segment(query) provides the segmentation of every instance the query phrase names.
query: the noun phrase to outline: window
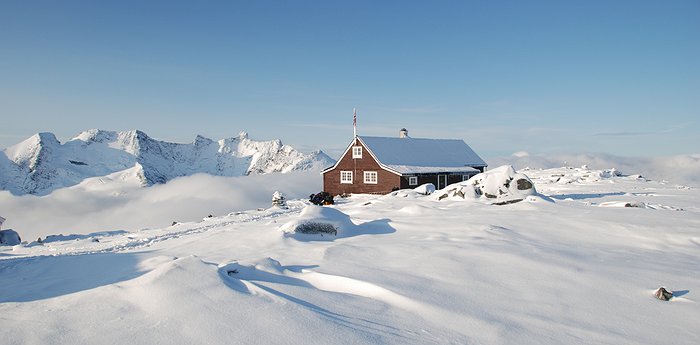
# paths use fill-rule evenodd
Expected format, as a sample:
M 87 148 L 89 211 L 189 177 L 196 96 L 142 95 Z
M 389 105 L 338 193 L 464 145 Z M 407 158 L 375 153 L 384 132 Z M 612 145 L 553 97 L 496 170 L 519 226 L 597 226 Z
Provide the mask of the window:
M 465 181 L 469 180 L 473 175 L 462 175 L 462 180 Z
M 367 184 L 377 184 L 377 172 L 375 171 L 365 171 L 364 174 L 364 183 Z
M 354 146 L 352 149 L 352 157 L 353 159 L 358 158 L 362 159 L 362 147 L 360 146 Z
M 352 184 L 353 182 L 353 172 L 351 171 L 341 171 L 340 174 L 340 183 L 343 184 Z
M 410 186 L 414 186 L 418 184 L 418 178 L 416 176 L 412 176 L 408 178 L 408 182 Z

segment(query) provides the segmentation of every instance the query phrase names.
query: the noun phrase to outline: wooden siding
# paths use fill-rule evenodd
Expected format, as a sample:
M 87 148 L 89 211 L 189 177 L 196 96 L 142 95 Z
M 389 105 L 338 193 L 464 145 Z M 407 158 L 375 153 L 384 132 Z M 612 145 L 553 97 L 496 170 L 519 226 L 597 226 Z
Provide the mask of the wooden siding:
M 362 146 L 362 158 L 352 159 L 352 148 L 346 151 L 339 161 L 334 169 L 328 171 L 323 174 L 323 180 L 324 190 L 332 195 L 337 195 L 357 193 L 368 194 L 385 194 L 401 187 L 402 183 L 402 178 L 396 174 L 382 169 L 376 160 L 371 156 L 366 147 L 361 144 L 356 138 L 352 146 Z M 340 171 L 353 171 L 353 184 L 340 184 Z M 377 184 L 364 184 L 364 171 L 377 171 Z

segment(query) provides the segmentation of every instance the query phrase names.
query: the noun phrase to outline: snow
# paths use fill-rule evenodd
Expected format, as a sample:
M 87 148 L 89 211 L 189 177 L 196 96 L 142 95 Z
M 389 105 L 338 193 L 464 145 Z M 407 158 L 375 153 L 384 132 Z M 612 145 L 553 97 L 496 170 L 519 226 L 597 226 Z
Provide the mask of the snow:
M 303 209 L 298 217 L 286 223 L 279 228 L 285 236 L 304 241 L 327 241 L 345 237 L 357 236 L 363 234 L 377 234 L 394 232 L 394 229 L 389 226 L 386 220 L 377 220 L 357 225 L 352 221 L 351 217 L 341 211 L 333 208 L 314 205 L 309 205 Z
M 110 176 L 118 172 L 122 178 L 131 177 L 133 182 L 146 186 L 164 183 L 179 177 L 202 173 L 220 176 L 237 176 L 308 170 L 319 170 L 333 164 L 332 160 L 320 150 L 306 155 L 284 144 L 280 140 L 252 141 L 244 131 L 237 137 L 215 141 L 198 135 L 192 143 L 184 144 L 166 142 L 153 139 L 140 130 L 117 132 L 93 129 L 83 132 L 62 145 L 52 133 L 40 133 L 0 153 L 0 189 L 7 190 L 16 195 L 32 194 L 37 195 L 46 195 L 60 188 L 77 185 L 88 178 Z M 136 169 L 135 175 L 131 169 Z
M 312 206 L 288 193 L 288 210 L 275 207 L 223 213 L 203 221 L 184 221 L 176 225 L 126 232 L 94 232 L 80 236 L 57 237 L 43 243 L 0 247 L 0 336 L 4 344 L 189 344 L 193 343 L 356 344 L 378 343 L 401 344 L 622 344 L 700 344 L 698 293 L 700 289 L 700 195 L 699 190 L 602 170 L 568 167 L 514 172 L 527 175 L 542 197 L 502 206 L 448 199 L 440 200 L 407 189 L 386 195 L 358 195 L 336 199 L 335 206 Z M 327 220 L 339 225 L 339 235 L 328 239 L 288 237 L 283 230 L 304 220 Z M 268 205 L 276 183 L 289 175 L 257 175 L 254 186 L 242 193 Z M 193 182 L 190 192 L 203 196 L 218 188 L 206 188 L 197 177 L 168 182 L 162 188 L 179 181 L 178 190 Z M 659 301 L 652 293 L 662 285 L 675 294 L 669 301 Z M 669 207 L 604 207 L 617 202 Z M 165 205 L 148 206 L 146 202 L 137 206 L 149 211 Z M 503 167 L 500 176 L 513 176 L 511 171 Z M 8 223 L 16 220 L 2 209 Z
M 518 202 L 528 199 L 528 197 L 538 195 L 530 178 L 524 174 L 516 172 L 512 166 L 505 165 L 483 173 L 479 173 L 468 180 L 450 185 L 435 193 L 432 199 L 439 201 L 448 198 L 455 200 L 473 200 L 480 198 L 486 202 L 500 205 Z M 530 201 L 536 201 L 536 199 L 529 198 Z
M 421 166 L 399 165 L 384 165 L 388 168 L 396 172 L 403 174 L 415 174 L 434 173 L 438 172 L 445 173 L 454 173 L 475 174 L 479 172 L 479 170 L 466 166 L 458 166 L 454 167 L 444 166 Z
M 415 188 L 414 187 L 414 191 L 420 194 L 427 195 L 434 193 L 436 189 L 433 183 L 427 183 Z
M 364 145 L 369 148 L 377 159 L 384 165 L 401 167 L 406 166 L 419 168 L 420 167 L 460 167 L 466 169 L 472 167 L 485 166 L 486 164 L 463 140 L 446 139 L 402 138 L 359 136 L 359 138 Z
M 75 186 L 59 189 L 46 196 L 23 195 L 18 197 L 6 191 L 0 191 L 0 208 L 2 215 L 8 218 L 5 224 L 19 232 L 22 238 L 31 240 L 53 234 L 84 234 L 108 230 L 126 230 L 131 231 L 168 226 L 174 221 L 185 222 L 201 219 L 210 214 L 219 216 L 235 211 L 270 207 L 270 196 L 276 191 L 281 191 L 286 197 L 295 199 L 308 197 L 309 191 L 321 191 L 322 185 L 317 171 L 302 171 L 285 174 L 275 173 L 264 175 L 225 177 L 200 174 L 177 178 L 167 183 L 144 188 L 134 177 L 138 171 L 136 167 L 103 177 L 89 178 Z

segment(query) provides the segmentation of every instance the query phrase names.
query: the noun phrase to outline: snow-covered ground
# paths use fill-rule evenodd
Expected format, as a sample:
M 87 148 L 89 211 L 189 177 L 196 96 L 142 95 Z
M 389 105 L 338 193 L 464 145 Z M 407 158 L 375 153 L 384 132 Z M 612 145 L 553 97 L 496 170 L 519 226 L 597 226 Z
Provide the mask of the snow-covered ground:
M 531 178 L 538 193 L 516 204 L 492 206 L 487 199 L 434 198 L 406 190 L 384 196 L 358 195 L 338 200 L 331 213 L 307 208 L 306 200 L 290 200 L 288 209 L 252 210 L 140 231 L 118 231 L 48 238 L 42 243 L 0 248 L 0 338 L 3 344 L 258 344 L 348 344 L 357 343 L 427 344 L 436 343 L 531 344 L 700 344 L 700 308 L 697 303 L 700 285 L 700 192 L 695 188 L 581 167 L 520 171 Z M 289 224 L 320 216 L 336 219 L 340 227 L 350 228 L 335 237 L 292 236 Z M 673 291 L 675 297 L 664 303 L 651 295 L 661 285 Z

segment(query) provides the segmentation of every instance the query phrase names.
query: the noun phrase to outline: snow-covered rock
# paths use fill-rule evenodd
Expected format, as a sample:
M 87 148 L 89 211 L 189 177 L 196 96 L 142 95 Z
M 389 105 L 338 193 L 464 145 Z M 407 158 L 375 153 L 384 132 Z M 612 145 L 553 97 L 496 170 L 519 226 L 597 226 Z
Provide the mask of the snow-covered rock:
M 198 135 L 190 145 L 154 140 L 140 130 L 117 132 L 93 129 L 83 132 L 62 145 L 52 133 L 39 133 L 20 143 L 4 150 L 0 156 L 0 189 L 7 190 L 17 195 L 28 194 L 45 195 L 59 188 L 75 185 L 90 177 L 101 177 L 135 167 L 138 171 L 135 176 L 143 186 L 164 183 L 177 177 L 203 173 L 220 176 L 238 176 L 278 172 L 283 173 L 302 170 L 319 170 L 333 164 L 333 160 L 321 151 L 316 151 L 306 155 L 283 143 L 279 140 L 252 141 L 244 131 L 237 137 L 215 141 Z
M 18 233 L 15 231 L 11 229 L 7 229 L 5 230 L 0 230 L 0 245 L 7 245 L 12 246 L 17 245 L 21 243 L 21 239 Z
M 511 203 L 523 200 L 528 196 L 537 194 L 532 180 L 524 174 L 516 172 L 512 166 L 502 166 L 486 172 L 475 175 L 467 181 L 450 185 L 438 192 L 434 193 L 436 200 L 442 200 L 448 198 L 469 199 L 473 199 L 481 197 L 493 200 L 495 204 Z
M 331 240 L 337 237 L 342 237 L 350 235 L 354 230 L 356 226 L 350 219 L 348 215 L 334 208 L 312 205 L 310 205 L 303 209 L 299 217 L 282 225 L 280 229 L 285 235 L 301 239 Z
M 287 208 L 286 199 L 284 195 L 279 191 L 275 191 L 272 196 L 272 206 L 274 207 Z
M 434 193 L 436 189 L 434 184 L 430 183 L 427 183 L 415 188 L 414 191 L 420 194 L 424 195 L 428 195 Z

